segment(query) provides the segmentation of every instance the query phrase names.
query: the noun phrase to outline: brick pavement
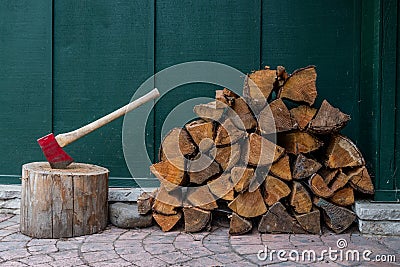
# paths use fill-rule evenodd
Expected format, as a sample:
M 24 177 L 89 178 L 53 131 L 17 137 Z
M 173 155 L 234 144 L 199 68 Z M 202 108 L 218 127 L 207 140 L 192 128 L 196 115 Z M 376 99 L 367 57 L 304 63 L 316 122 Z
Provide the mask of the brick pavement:
M 166 233 L 161 232 L 156 226 L 144 229 L 121 229 L 111 226 L 101 233 L 88 236 L 64 239 L 35 239 L 22 235 L 19 231 L 19 216 L 5 215 L 0 215 L 0 266 L 60 266 L 64 267 L 71 266 L 255 266 L 259 265 L 286 266 L 347 266 L 400 266 L 400 237 L 364 236 L 357 233 L 349 233 L 337 235 L 328 232 L 320 236 L 312 235 L 260 234 L 255 231 L 248 235 L 228 237 L 227 228 L 214 226 L 211 231 L 195 234 L 190 234 L 177 231 Z M 366 248 L 374 252 L 368 257 L 373 258 L 377 255 L 396 255 L 397 263 L 389 263 L 346 260 L 331 260 L 326 253 L 323 261 L 308 262 L 308 256 L 312 252 L 305 252 L 305 261 L 301 257 L 303 250 L 313 250 L 319 258 L 321 251 L 328 248 L 337 249 L 337 242 L 339 238 L 347 241 L 347 246 L 340 250 L 344 256 L 349 250 L 359 250 L 361 254 Z M 257 256 L 258 250 L 262 250 L 266 247 L 270 250 L 285 250 L 287 258 L 292 257 L 290 262 L 278 259 L 276 253 L 270 258 L 261 261 Z M 294 262 L 295 258 L 298 252 L 300 261 Z M 260 253 L 261 258 L 266 254 Z

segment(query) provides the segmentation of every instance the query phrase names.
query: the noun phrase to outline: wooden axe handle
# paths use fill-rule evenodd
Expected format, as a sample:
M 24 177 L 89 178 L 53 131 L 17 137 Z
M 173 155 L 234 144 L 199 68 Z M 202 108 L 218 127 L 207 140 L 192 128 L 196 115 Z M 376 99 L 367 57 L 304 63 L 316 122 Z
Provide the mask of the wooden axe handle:
M 145 95 L 134 101 L 124 106 L 105 116 L 82 127 L 73 131 L 65 133 L 59 134 L 55 137 L 60 147 L 64 147 L 69 144 L 86 135 L 99 128 L 120 117 L 147 102 L 156 98 L 160 95 L 158 90 L 156 88 L 151 91 Z

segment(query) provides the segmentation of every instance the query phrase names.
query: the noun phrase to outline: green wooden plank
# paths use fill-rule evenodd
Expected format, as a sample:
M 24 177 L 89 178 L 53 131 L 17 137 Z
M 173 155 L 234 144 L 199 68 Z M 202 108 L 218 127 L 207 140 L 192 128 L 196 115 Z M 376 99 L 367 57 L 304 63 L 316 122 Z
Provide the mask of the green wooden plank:
M 156 59 L 155 70 L 159 71 L 175 64 L 190 61 L 202 60 L 218 62 L 229 65 L 246 73 L 259 68 L 260 58 L 260 0 L 248 1 L 244 0 L 228 1 L 203 1 L 157 0 L 156 5 L 156 28 L 155 51 Z M 203 97 L 214 98 L 214 92 L 218 87 L 207 84 L 191 84 L 178 87 L 168 93 L 157 103 L 155 111 L 155 120 L 156 154 L 162 137 L 161 128 L 168 114 L 178 105 L 187 100 L 202 96 Z M 183 125 L 186 117 L 179 117 L 179 115 L 193 114 L 191 103 L 181 106 L 173 123 L 164 126 L 169 129 L 174 125 Z M 159 89 L 164 84 L 158 84 L 156 79 L 156 85 Z
M 398 18 L 397 25 L 397 74 L 396 95 L 396 132 L 395 141 L 396 139 L 395 146 L 395 175 L 394 173 L 395 179 L 395 187 L 396 189 L 400 189 L 400 110 L 399 112 L 400 106 L 400 92 L 399 94 L 400 86 L 400 13 L 400 6 L 398 3 L 397 8 L 397 20 Z M 400 192 L 399 195 L 400 197 Z
M 343 132 L 357 143 L 358 137 L 358 129 L 360 125 L 358 109 L 359 91 L 360 31 L 360 2 L 356 0 L 311 1 L 313 0 L 298 1 L 282 0 L 278 4 L 274 1 L 263 1 L 262 12 L 262 65 L 268 65 L 274 68 L 278 65 L 284 65 L 289 72 L 308 65 L 316 65 L 318 76 L 317 81 L 318 97 L 315 105 L 319 106 L 323 99 L 327 99 L 332 105 L 339 107 L 342 111 L 351 115 L 352 119 Z
M 371 174 L 375 179 L 375 185 L 379 186 L 379 160 L 380 148 L 379 144 L 380 136 L 380 99 L 381 85 L 380 74 L 381 64 L 380 60 L 381 42 L 380 44 L 381 28 L 380 22 L 381 16 L 381 5 L 379 0 L 372 1 L 362 1 L 361 47 L 360 94 L 360 120 L 362 123 L 359 133 L 359 143 L 368 166 L 372 172 Z
M 397 36 L 397 15 L 398 5 L 397 0 L 383 0 L 382 11 L 382 31 L 381 40 L 382 44 L 381 57 L 381 75 L 382 83 L 380 107 L 380 168 L 377 176 L 379 180 L 376 186 L 381 190 L 395 190 L 395 121 L 396 117 L 394 115 L 396 112 L 396 73 Z
M 54 132 L 59 133 L 72 130 L 96 119 L 128 103 L 136 90 L 143 82 L 153 74 L 154 3 L 150 1 L 133 2 L 128 0 L 116 1 L 99 0 L 83 1 L 66 1 L 56 0 L 54 6 Z M 111 170 L 110 176 L 121 177 L 127 177 L 131 176 L 126 166 L 121 143 L 122 129 L 122 118 L 113 122 L 68 146 L 66 150 L 76 161 L 101 165 Z M 134 161 L 135 176 L 147 176 L 149 172 L 147 164 L 138 161 Z M 151 153 L 154 149 L 152 131 L 147 132 Z M 140 109 L 133 111 L 138 120 L 145 119 Z M 132 140 L 132 142 L 144 143 L 144 140 Z M 150 128 L 154 119 L 150 117 Z
M 28 162 L 45 160 L 36 139 L 51 132 L 51 118 L 52 114 L 51 103 L 52 93 L 51 89 L 52 31 L 52 5 L 50 0 L 22 1 L 5 0 L 0 2 L 0 88 L 2 95 L 0 99 L 0 128 L 1 156 L 0 175 L 19 175 L 21 171 L 21 165 Z M 0 176 L 0 183 L 8 183 L 9 179 L 5 176 Z

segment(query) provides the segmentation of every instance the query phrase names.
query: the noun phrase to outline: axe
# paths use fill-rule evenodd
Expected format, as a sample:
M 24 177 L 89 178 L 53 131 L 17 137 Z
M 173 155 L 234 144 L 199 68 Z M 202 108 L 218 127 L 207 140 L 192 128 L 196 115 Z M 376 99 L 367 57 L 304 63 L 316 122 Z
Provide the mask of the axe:
M 99 128 L 120 117 L 126 113 L 129 112 L 145 103 L 158 97 L 160 92 L 155 88 L 147 94 L 132 102 L 95 121 L 92 122 L 80 128 L 70 132 L 59 134 L 55 137 L 53 133 L 51 133 L 37 140 L 47 160 L 50 164 L 51 168 L 63 169 L 73 162 L 73 158 L 68 155 L 62 148 L 73 142 Z

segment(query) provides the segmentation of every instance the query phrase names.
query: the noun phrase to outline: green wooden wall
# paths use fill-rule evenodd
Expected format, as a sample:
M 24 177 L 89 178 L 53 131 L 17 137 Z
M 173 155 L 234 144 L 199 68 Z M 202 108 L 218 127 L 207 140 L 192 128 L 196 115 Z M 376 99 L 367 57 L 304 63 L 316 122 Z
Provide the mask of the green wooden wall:
M 318 73 L 319 103 L 325 98 L 351 115 L 352 119 L 345 131 L 361 148 L 375 177 L 378 190 L 376 200 L 398 200 L 397 187 L 400 183 L 397 171 L 399 164 L 400 117 L 395 114 L 400 98 L 397 92 L 399 82 L 398 37 L 398 4 L 396 0 L 360 0 L 306 1 L 283 0 L 278 2 L 270 0 L 200 1 L 174 0 L 137 1 L 75 0 L 39 0 L 35 1 L 5 0 L 0 2 L 0 89 L 3 95 L 0 99 L 1 150 L 0 183 L 18 182 L 21 164 L 32 161 L 44 160 L 35 139 L 49 132 L 57 133 L 72 130 L 97 118 L 128 102 L 135 91 L 145 80 L 155 73 L 174 64 L 196 60 L 216 61 L 232 66 L 246 73 L 264 66 L 285 65 L 289 71 L 311 64 L 316 65 Z M 65 148 L 78 161 L 98 164 L 111 169 L 111 185 L 134 186 L 123 157 L 121 142 L 122 118 Z M 194 97 L 213 97 L 216 86 L 207 84 L 191 84 L 176 88 L 160 100 L 147 122 L 146 132 L 148 153 L 155 159 L 162 136 L 161 127 L 166 117 L 176 105 Z M 149 177 L 148 165 L 138 161 L 135 168 L 137 177 Z M 155 79 L 154 86 L 163 87 Z

